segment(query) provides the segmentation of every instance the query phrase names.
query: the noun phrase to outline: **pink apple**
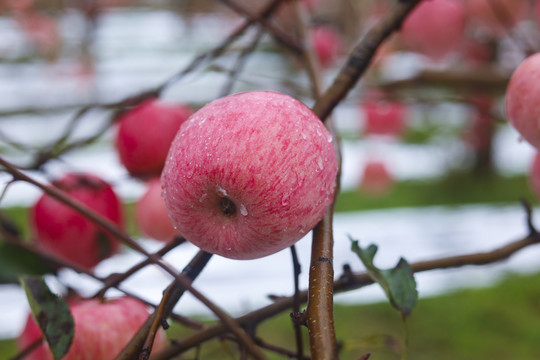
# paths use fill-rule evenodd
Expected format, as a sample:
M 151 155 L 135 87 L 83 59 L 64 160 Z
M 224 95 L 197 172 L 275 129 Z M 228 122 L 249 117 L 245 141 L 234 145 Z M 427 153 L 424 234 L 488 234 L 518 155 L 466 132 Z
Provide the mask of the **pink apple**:
M 115 254 L 119 248 L 119 241 L 104 230 L 70 207 L 60 202 L 48 195 L 44 194 L 33 207 L 31 213 L 32 228 L 36 238 L 37 245 L 46 251 L 76 263 L 87 268 L 92 268 L 102 260 Z M 122 205 L 110 185 L 96 176 L 88 174 L 80 174 L 72 173 L 67 175 L 52 184 L 65 192 L 74 199 L 86 205 L 120 226 L 123 224 L 122 213 Z
M 174 228 L 168 215 L 164 200 L 161 196 L 162 189 L 159 178 L 153 178 L 147 184 L 147 188 L 146 192 L 137 203 L 135 211 L 137 225 L 143 234 L 160 241 L 169 241 L 179 233 Z
M 466 3 L 468 15 L 472 23 L 485 29 L 496 35 L 500 35 L 506 30 L 513 28 L 518 22 L 526 17 L 530 8 L 530 4 L 529 0 L 467 0 Z
M 421 2 L 405 20 L 402 25 L 400 33 L 404 44 L 412 50 L 416 51 L 436 60 L 440 60 L 450 53 L 458 49 L 464 35 L 466 20 L 466 13 L 462 3 L 457 0 L 432 0 Z
M 109 300 L 102 303 L 98 300 L 83 300 L 70 305 L 70 310 L 74 319 L 75 333 L 70 349 L 62 360 L 98 359 L 103 360 L 113 360 L 127 344 L 148 317 L 149 313 L 145 305 L 139 301 L 128 297 Z M 24 349 L 42 336 L 41 331 L 31 315 L 29 315 L 25 326 L 18 340 L 19 348 Z M 54 360 L 47 343 L 44 342 L 28 355 L 25 359 L 30 360 Z M 157 351 L 164 348 L 166 344 L 165 333 L 161 329 L 156 336 L 153 351 Z
M 364 113 L 365 117 L 364 129 L 364 133 L 370 135 L 380 135 L 399 136 L 404 132 L 406 125 L 407 108 L 402 103 L 396 102 L 392 102 L 381 100 L 370 100 L 361 104 L 361 109 Z
M 313 112 L 301 102 L 281 93 L 266 91 L 253 91 L 225 97 L 211 102 L 195 113 L 182 126 L 173 143 L 161 178 L 165 201 L 170 217 L 178 230 L 186 239 L 205 251 L 236 259 L 254 259 L 275 253 L 295 243 L 316 225 L 332 201 L 338 167 L 331 135 Z
M 340 36 L 334 29 L 326 26 L 320 26 L 315 28 L 311 29 L 311 41 L 316 55 L 322 67 L 325 68 L 332 66 L 338 57 L 342 47 L 342 44 Z
M 116 148 L 121 162 L 132 176 L 143 177 L 159 176 L 162 169 L 171 143 L 180 126 L 189 116 L 191 111 L 187 106 L 176 104 L 167 104 L 156 99 L 150 99 L 135 108 L 122 114 L 118 120 L 119 124 L 116 139 Z
M 539 201 L 540 199 L 540 152 L 537 152 L 533 159 L 529 172 L 529 183 L 531 188 Z
M 394 183 L 393 177 L 383 162 L 376 160 L 368 160 L 365 164 L 362 174 L 359 186 L 360 190 L 369 195 L 376 196 L 381 196 L 387 194 L 392 187 Z
M 540 97 L 540 53 L 536 53 L 523 61 L 516 69 L 512 75 L 506 90 L 505 109 L 508 120 L 524 139 L 538 149 L 540 149 L 540 108 L 538 100 Z

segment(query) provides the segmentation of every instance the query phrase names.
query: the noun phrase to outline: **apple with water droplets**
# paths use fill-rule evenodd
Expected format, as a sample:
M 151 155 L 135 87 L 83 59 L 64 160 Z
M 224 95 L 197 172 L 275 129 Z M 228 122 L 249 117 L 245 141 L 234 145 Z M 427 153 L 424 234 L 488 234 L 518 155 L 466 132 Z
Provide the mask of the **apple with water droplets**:
M 540 150 L 540 106 L 537 105 L 540 98 L 540 53 L 537 53 L 527 58 L 516 68 L 511 77 L 506 90 L 505 109 L 508 120 L 524 139 L 536 148 Z
M 132 176 L 146 178 L 160 175 L 171 143 L 180 126 L 191 114 L 191 110 L 187 105 L 166 103 L 157 99 L 149 99 L 136 107 L 122 114 L 118 120 L 118 129 L 116 135 L 115 144 L 120 161 Z
M 68 353 L 61 360 L 75 360 L 86 359 L 113 360 L 124 348 L 149 316 L 148 308 L 143 303 L 132 298 L 125 297 L 101 302 L 96 299 L 75 301 L 70 307 L 75 327 L 73 340 Z M 42 332 L 30 314 L 24 328 L 18 339 L 19 349 L 24 349 L 42 337 Z M 24 358 L 28 360 L 53 360 L 53 356 L 47 343 L 43 341 L 30 353 Z M 153 352 L 163 349 L 166 344 L 165 332 L 161 329 L 157 334 L 154 343 Z
M 338 168 L 332 136 L 317 116 L 303 103 L 285 94 L 269 91 L 253 91 L 228 96 L 209 103 L 193 114 L 181 127 L 172 144 L 161 178 L 165 202 L 171 219 L 176 228 L 186 239 L 205 251 L 235 259 L 253 259 L 272 254 L 290 246 L 300 239 L 318 223 L 333 200 Z
M 44 193 L 31 209 L 30 218 L 37 245 L 45 251 L 73 262 L 85 268 L 91 268 L 97 265 L 100 261 L 117 253 L 120 245 L 118 240 L 104 229 L 99 226 L 71 207 Z M 60 179 L 53 182 L 54 186 L 62 190 L 73 199 L 78 201 L 122 227 L 123 223 L 122 205 L 110 184 L 95 175 L 84 173 L 70 173 L 65 175 Z
M 159 178 L 154 178 L 148 181 L 146 191 L 136 204 L 135 212 L 136 222 L 138 227 L 143 234 L 157 240 L 165 242 L 172 240 L 178 233 L 174 228 L 168 215 L 164 200 L 161 195 L 162 190 L 161 183 Z

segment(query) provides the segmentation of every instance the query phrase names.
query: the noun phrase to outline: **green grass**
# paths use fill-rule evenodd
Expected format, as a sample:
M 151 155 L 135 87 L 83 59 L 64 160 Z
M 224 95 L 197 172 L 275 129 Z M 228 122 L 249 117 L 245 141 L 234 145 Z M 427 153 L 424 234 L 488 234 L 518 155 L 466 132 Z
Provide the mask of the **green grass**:
M 466 173 L 456 173 L 438 179 L 426 180 L 411 180 L 398 182 L 386 195 L 377 197 L 358 190 L 352 191 L 344 191 L 339 194 L 336 204 L 336 212 L 342 212 L 399 207 L 414 207 L 440 205 L 454 205 L 484 203 L 496 204 L 507 203 L 517 203 L 522 197 L 531 201 L 535 198 L 529 186 L 527 175 L 518 175 L 509 177 L 501 176 L 477 176 Z
M 461 290 L 448 294 L 431 298 L 421 298 L 407 322 L 409 345 L 407 349 L 407 359 L 422 360 L 505 360 L 511 359 L 528 360 L 540 360 L 540 273 L 531 275 L 512 275 L 492 287 Z M 357 360 L 361 355 L 370 352 L 374 360 L 399 360 L 404 346 L 404 325 L 398 313 L 386 302 L 366 305 L 336 305 L 334 312 L 337 336 L 342 348 L 340 359 L 347 360 Z M 284 313 L 261 324 L 257 330 L 257 335 L 268 342 L 281 345 L 289 349 L 295 349 L 294 335 L 288 313 Z M 235 345 L 219 340 L 214 340 L 202 346 L 200 350 L 200 359 L 239 359 L 238 353 Z M 186 333 L 174 327 L 172 332 L 176 335 Z M 195 359 L 195 351 L 187 354 L 186 359 Z M 304 341 L 307 344 L 307 331 L 303 329 Z M 271 359 L 285 359 L 275 355 Z
M 512 275 L 491 287 L 462 290 L 431 298 L 421 298 L 407 322 L 409 336 L 408 359 L 421 360 L 536 360 L 540 359 L 540 274 L 526 275 Z M 387 302 L 365 305 L 336 305 L 334 312 L 337 336 L 342 347 L 341 360 L 355 360 L 368 351 L 374 360 L 397 360 L 401 358 L 400 352 L 403 346 L 404 326 L 397 312 Z M 261 324 L 256 334 L 269 342 L 282 345 L 290 349 L 294 349 L 294 336 L 288 314 L 284 313 Z M 238 353 L 235 345 L 225 341 L 213 340 L 200 347 L 200 359 L 239 359 Z M 0 341 L 0 359 L 7 359 L 16 353 L 13 340 Z M 174 325 L 168 333 L 177 335 L 188 333 Z M 195 351 L 188 353 L 185 359 L 195 359 Z M 307 333 L 304 328 L 304 342 L 307 342 Z M 272 355 L 271 359 L 284 359 Z M 357 290 L 360 298 L 362 290 Z

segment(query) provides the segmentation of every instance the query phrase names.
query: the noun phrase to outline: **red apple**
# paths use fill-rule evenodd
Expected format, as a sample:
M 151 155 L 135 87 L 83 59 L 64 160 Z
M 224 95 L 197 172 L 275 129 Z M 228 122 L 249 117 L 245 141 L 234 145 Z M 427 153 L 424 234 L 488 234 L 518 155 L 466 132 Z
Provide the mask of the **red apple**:
M 338 167 L 331 135 L 314 113 L 302 103 L 284 94 L 267 91 L 253 91 L 225 97 L 211 102 L 195 113 L 183 124 L 172 145 L 162 176 L 163 194 L 170 217 L 178 230 L 186 239 L 205 251 L 236 259 L 254 259 L 275 253 L 295 243 L 316 225 L 332 201 Z
M 508 120 L 524 139 L 538 149 L 540 149 L 540 108 L 538 100 L 540 97 L 540 52 L 530 56 L 521 63 L 512 74 L 506 91 L 505 108 Z
M 31 222 L 38 246 L 44 250 L 88 268 L 92 268 L 102 260 L 115 254 L 119 248 L 118 240 L 72 208 L 60 202 L 45 193 L 36 203 L 31 210 Z M 122 213 L 122 205 L 110 185 L 96 176 L 88 174 L 80 174 L 72 173 L 67 175 L 52 184 L 65 192 L 70 196 L 94 210 L 120 226 L 123 224 Z
M 169 241 L 179 233 L 174 228 L 168 215 L 164 200 L 161 195 L 162 190 L 159 178 L 154 178 L 149 181 L 147 185 L 147 191 L 138 202 L 135 209 L 136 221 L 139 228 L 143 234 L 160 241 Z
M 473 23 L 491 32 L 492 34 L 499 35 L 512 28 L 521 20 L 525 18 L 530 9 L 530 4 L 529 0 L 466 0 L 467 12 L 469 17 Z
M 406 125 L 406 117 L 407 109 L 402 103 L 379 100 L 370 100 L 361 104 L 361 110 L 365 113 L 364 133 L 367 134 L 396 136 L 400 136 L 404 132 Z
M 537 152 L 534 158 L 530 168 L 529 175 L 529 183 L 531 188 L 539 201 L 540 199 L 540 152 Z
M 331 67 L 338 57 L 342 47 L 340 35 L 332 28 L 325 26 L 321 26 L 311 29 L 311 41 L 316 55 L 322 67 L 325 68 Z
M 440 60 L 453 51 L 457 50 L 461 43 L 464 33 L 466 21 L 466 13 L 462 3 L 456 0 L 432 0 L 430 1 L 422 1 L 403 22 L 400 33 L 404 44 L 412 50 L 419 52 L 435 60 Z
M 394 181 L 392 176 L 383 162 L 376 160 L 368 160 L 364 167 L 359 186 L 360 190 L 369 195 L 378 196 L 385 195 L 393 187 Z
M 83 300 L 70 305 L 70 310 L 74 319 L 75 333 L 70 349 L 62 360 L 77 360 L 88 359 L 113 360 L 127 344 L 148 317 L 149 313 L 145 305 L 139 301 L 128 297 L 124 297 L 102 303 L 97 300 Z M 42 336 L 41 331 L 31 315 L 29 315 L 25 326 L 17 341 L 19 346 L 22 350 L 37 340 Z M 47 343 L 43 341 L 41 345 L 24 358 L 28 360 L 54 360 Z M 161 329 L 156 337 L 153 349 L 157 351 L 164 348 L 166 344 L 165 333 Z
M 116 148 L 121 162 L 132 176 L 143 177 L 159 176 L 163 167 L 170 145 L 181 124 L 189 117 L 191 111 L 187 106 L 176 104 L 168 104 L 155 99 L 146 101 L 133 109 L 122 114 L 118 120 L 119 124 L 116 139 Z

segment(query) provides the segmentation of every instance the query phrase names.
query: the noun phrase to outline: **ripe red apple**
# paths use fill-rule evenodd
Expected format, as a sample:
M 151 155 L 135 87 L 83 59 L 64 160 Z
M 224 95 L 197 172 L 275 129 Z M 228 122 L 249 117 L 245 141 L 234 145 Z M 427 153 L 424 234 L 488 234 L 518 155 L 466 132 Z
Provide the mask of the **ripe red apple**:
M 530 4 L 529 0 L 466 0 L 467 12 L 469 17 L 473 23 L 489 31 L 495 35 L 501 35 L 505 31 L 514 27 L 519 21 L 524 19 L 530 9 Z
M 403 22 L 400 33 L 404 44 L 412 50 L 419 52 L 435 60 L 440 60 L 453 51 L 457 50 L 461 43 L 464 33 L 466 21 L 466 13 L 462 3 L 456 0 L 432 0 L 430 1 L 422 1 Z
M 512 74 L 511 78 L 506 90 L 505 109 L 508 120 L 524 139 L 538 149 L 540 149 L 540 108 L 538 100 L 540 97 L 540 52 L 530 56 L 521 63 Z
M 254 259 L 277 252 L 295 243 L 316 225 L 332 201 L 338 167 L 331 135 L 313 112 L 301 102 L 281 93 L 266 91 L 252 91 L 225 97 L 211 102 L 192 115 L 182 126 L 171 147 L 162 175 L 163 194 L 170 217 L 178 230 L 186 239 L 205 251 L 236 259 Z
M 529 171 L 529 183 L 532 189 L 538 200 L 540 200 L 540 152 L 537 152 L 534 158 Z
M 381 196 L 387 194 L 392 187 L 394 183 L 393 177 L 383 162 L 376 160 L 368 160 L 364 166 L 359 186 L 360 190 L 369 195 L 376 196 Z
M 168 215 L 164 200 L 161 195 L 162 190 L 159 178 L 152 178 L 147 184 L 147 189 L 145 193 L 136 204 L 136 213 L 135 211 L 137 225 L 143 234 L 160 241 L 169 241 L 179 233 L 174 228 Z
M 397 102 L 392 102 L 380 100 L 369 100 L 361 104 L 361 110 L 365 113 L 364 134 L 380 135 L 399 136 L 404 132 L 406 125 L 406 119 L 407 109 L 404 104 Z
M 128 297 L 124 297 L 102 303 L 98 300 L 83 300 L 70 305 L 70 310 L 74 319 L 75 333 L 70 349 L 62 360 L 98 359 L 103 360 L 113 360 L 127 344 L 148 317 L 149 313 L 145 305 L 139 301 Z M 29 315 L 25 326 L 18 340 L 19 349 L 24 349 L 42 336 L 41 331 L 31 315 Z M 54 360 L 47 343 L 43 341 L 41 345 L 24 358 L 28 360 Z M 166 344 L 165 333 L 161 329 L 156 337 L 153 349 L 157 351 L 164 348 Z
M 88 219 L 67 205 L 60 202 L 45 193 L 36 203 L 31 210 L 31 222 L 38 246 L 44 250 L 88 268 L 92 268 L 102 260 L 115 254 L 119 248 L 118 240 Z M 110 185 L 95 175 L 70 173 L 52 184 L 65 192 L 74 199 L 81 202 L 120 226 L 123 224 L 122 213 L 122 205 Z
M 342 44 L 340 36 L 334 29 L 326 26 L 318 26 L 318 27 L 311 29 L 311 40 L 316 55 L 322 67 L 325 68 L 331 67 L 338 57 L 342 47 Z
M 119 124 L 116 139 L 116 148 L 121 162 L 132 176 L 143 177 L 159 176 L 163 167 L 170 145 L 181 124 L 189 117 L 191 111 L 187 106 L 176 104 L 168 104 L 156 99 L 152 99 L 144 102 L 133 109 L 122 114 L 118 120 Z

